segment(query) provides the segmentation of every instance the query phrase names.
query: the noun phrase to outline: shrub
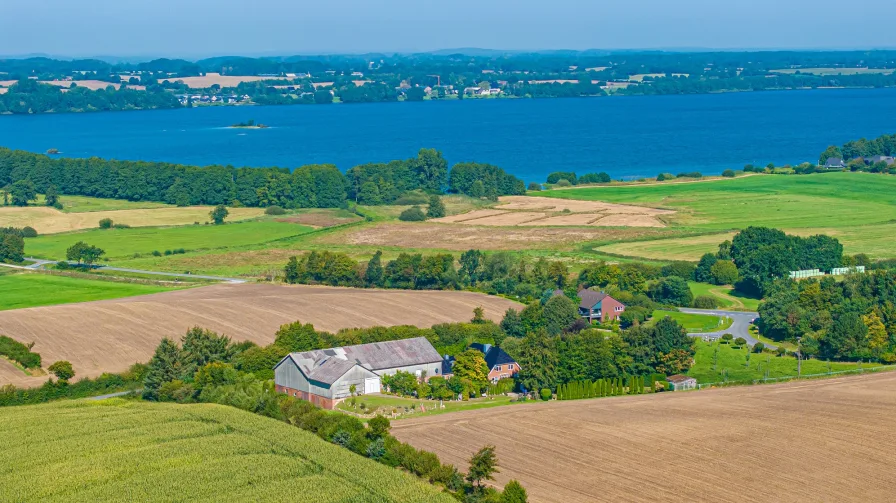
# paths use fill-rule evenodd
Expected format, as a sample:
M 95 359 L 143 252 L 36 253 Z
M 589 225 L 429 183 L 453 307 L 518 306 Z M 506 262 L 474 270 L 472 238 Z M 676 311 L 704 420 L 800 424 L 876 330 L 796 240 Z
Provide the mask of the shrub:
M 688 172 L 680 173 L 676 175 L 679 178 L 701 178 L 703 177 L 702 173 L 698 172 L 694 171 L 696 172 Z
M 695 298 L 693 303 L 693 307 L 699 309 L 716 309 L 718 306 L 718 302 L 716 298 L 712 296 L 701 295 Z
M 113 225 L 113 228 L 118 229 L 127 229 L 131 227 L 131 226 L 127 224 L 118 223 Z
M 569 187 L 572 185 L 571 182 L 565 179 L 560 179 L 556 184 L 557 187 Z
M 407 192 L 395 200 L 394 204 L 399 205 L 421 205 L 428 204 L 429 200 L 429 196 L 421 190 L 416 190 Z
M 113 220 L 109 218 L 104 218 L 99 221 L 99 228 L 102 229 L 111 229 L 113 225 Z
M 265 214 L 268 215 L 284 215 L 286 212 L 286 210 L 279 206 L 273 205 L 274 206 L 270 206 L 265 209 Z
M 547 401 L 551 399 L 552 395 L 552 393 L 550 389 L 546 388 L 542 388 L 540 391 L 540 396 L 542 400 Z
M 424 221 L 426 217 L 423 211 L 419 207 L 415 206 L 403 211 L 399 216 L 399 220 L 404 221 Z
M 542 190 L 542 186 L 538 183 L 534 182 L 531 182 L 528 186 L 528 190 L 531 191 L 540 191 Z
M 762 353 L 765 348 L 765 346 L 762 342 L 758 342 L 752 347 L 752 351 L 756 353 Z
M 736 176 L 734 171 L 730 169 L 727 169 L 722 172 L 722 176 L 732 178 Z
M 54 374 L 60 382 L 68 382 L 71 378 L 75 376 L 75 372 L 71 363 L 67 361 L 57 361 L 48 367 L 48 371 Z
M 41 364 L 41 356 L 37 353 L 31 352 L 34 343 L 26 345 L 9 337 L 0 335 L 0 354 L 18 363 L 26 368 L 40 368 Z
M 776 355 L 780 357 L 784 356 L 786 353 L 787 352 L 785 348 L 781 347 L 778 347 L 775 351 Z
M 155 250 L 150 253 L 154 256 L 157 257 L 163 256 L 162 255 L 162 253 L 157 250 Z
M 25 238 L 30 238 L 37 237 L 38 233 L 37 232 L 34 228 L 29 226 L 25 226 L 22 230 L 22 237 Z
M 61 211 L 64 207 L 62 203 L 57 201 L 53 206 L 56 209 Z

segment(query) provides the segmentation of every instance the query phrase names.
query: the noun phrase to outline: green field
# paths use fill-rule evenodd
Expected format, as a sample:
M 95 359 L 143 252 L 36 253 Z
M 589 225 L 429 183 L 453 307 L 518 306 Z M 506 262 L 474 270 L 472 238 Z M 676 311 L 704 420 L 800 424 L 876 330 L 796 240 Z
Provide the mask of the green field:
M 386 411 L 391 413 L 392 409 L 401 414 L 401 418 L 434 415 L 443 413 L 494 407 L 511 404 L 509 396 L 500 396 L 481 398 L 465 401 L 443 401 L 444 408 L 439 408 L 439 401 L 433 400 L 422 400 L 386 395 L 361 395 L 356 398 L 356 404 L 353 408 L 348 401 L 341 402 L 338 406 L 339 409 L 362 414 L 359 404 L 364 403 L 367 410 L 376 406 L 380 412 Z
M 896 225 L 896 176 L 840 172 L 797 176 L 760 175 L 702 182 L 612 186 L 544 191 L 530 194 L 536 196 L 601 201 L 642 205 L 676 210 L 676 214 L 663 216 L 669 225 L 682 231 L 703 232 L 703 236 L 612 244 L 598 248 L 601 252 L 665 260 L 685 259 L 696 260 L 703 253 L 715 250 L 718 243 L 729 238 L 732 231 L 751 225 L 774 227 L 798 234 L 826 233 L 842 240 L 847 253 L 864 252 L 877 257 L 896 257 L 896 250 L 890 244 Z
M 701 383 L 712 383 L 730 381 L 748 381 L 768 378 L 779 378 L 797 375 L 797 359 L 791 356 L 780 357 L 770 353 L 750 354 L 749 363 L 746 358 L 748 353 L 746 348 L 737 349 L 732 345 L 722 344 L 718 341 L 706 342 L 698 339 L 695 363 L 686 374 L 695 378 Z M 857 363 L 829 362 L 812 359 L 802 361 L 802 375 L 822 374 L 832 371 L 856 370 L 862 367 Z M 863 367 L 868 368 L 876 365 L 865 363 Z
M 119 298 L 156 293 L 172 289 L 155 285 L 74 278 L 34 272 L 35 273 L 14 273 L 0 274 L 0 310 L 14 309 L 79 302 Z
M 102 230 L 98 229 L 68 233 L 40 236 L 30 239 L 26 243 L 26 254 L 34 257 L 57 260 L 65 258 L 66 249 L 76 242 L 81 241 L 100 247 L 106 251 L 106 259 L 119 259 L 131 257 L 136 254 L 148 255 L 155 251 L 162 252 L 182 248 L 189 251 L 196 250 L 208 250 L 269 242 L 310 232 L 311 227 L 286 222 L 266 221 L 233 222 L 221 226 L 207 225 L 198 225 L 175 227 L 152 227 Z
M 701 314 L 694 314 L 672 311 L 657 310 L 652 313 L 651 322 L 655 322 L 665 317 L 670 317 L 684 327 L 688 332 L 703 333 L 714 332 L 723 330 L 731 326 L 732 322 L 731 318 L 723 318 L 716 316 Z
M 266 501 L 387 503 L 392 502 L 451 502 L 455 499 L 403 472 L 371 461 L 290 425 L 233 408 L 211 404 L 189 405 L 161 404 L 114 399 L 98 402 L 78 401 L 0 409 L 0 430 L 4 434 L 0 455 L 0 502 L 77 502 L 249 502 Z
M 709 296 L 715 298 L 719 303 L 719 309 L 734 310 L 757 311 L 760 299 L 751 298 L 745 296 L 728 285 L 713 285 L 705 283 L 701 283 L 690 281 L 689 285 L 694 297 L 701 296 Z

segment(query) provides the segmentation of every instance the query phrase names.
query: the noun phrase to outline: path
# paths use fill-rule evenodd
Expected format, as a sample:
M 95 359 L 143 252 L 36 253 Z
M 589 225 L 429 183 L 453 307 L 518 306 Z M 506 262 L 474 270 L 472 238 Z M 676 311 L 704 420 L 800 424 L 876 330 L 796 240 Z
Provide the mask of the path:
M 246 279 L 233 278 L 205 275 L 198 275 L 182 273 L 175 273 L 134 269 L 113 267 L 109 266 L 96 266 L 93 270 L 99 270 L 123 272 L 152 275 L 198 279 L 203 279 L 237 284 L 240 283 L 246 283 Z M 58 261 L 52 261 L 27 257 L 26 260 L 34 263 L 24 267 L 27 269 L 40 269 L 45 265 L 58 263 Z M 78 264 L 75 262 L 69 261 L 70 264 Z
M 95 401 L 124 396 L 133 393 L 137 393 L 143 390 L 133 390 L 131 391 L 125 391 L 96 396 L 91 397 L 87 397 L 86 400 Z
M 712 295 L 731 303 L 728 307 L 734 309 L 746 309 L 745 305 L 741 300 L 721 290 L 722 287 L 717 287 L 713 288 L 710 288 L 709 291 Z
M 720 310 L 695 309 L 689 308 L 679 308 L 680 312 L 692 314 L 699 314 L 731 318 L 733 323 L 729 328 L 721 331 L 702 333 L 689 333 L 690 336 L 711 339 L 716 339 L 721 338 L 724 334 L 729 333 L 733 335 L 735 339 L 741 337 L 745 339 L 749 345 L 754 345 L 759 341 L 750 334 L 749 327 L 754 321 L 759 318 L 759 314 L 755 312 L 751 312 Z M 765 344 L 765 346 L 771 349 L 776 349 L 776 346 Z

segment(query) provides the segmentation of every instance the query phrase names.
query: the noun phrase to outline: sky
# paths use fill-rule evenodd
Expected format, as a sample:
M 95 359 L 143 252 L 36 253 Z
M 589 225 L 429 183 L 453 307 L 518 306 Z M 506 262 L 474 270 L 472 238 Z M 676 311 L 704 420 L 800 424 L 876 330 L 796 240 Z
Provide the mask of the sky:
M 146 3 L 127 0 L 30 0 L 5 2 L 0 17 L 0 56 L 41 54 L 72 57 L 101 56 L 128 56 L 197 58 L 218 55 L 272 55 L 389 52 L 415 52 L 468 47 L 509 50 L 570 49 L 808 49 L 896 48 L 896 38 L 887 21 L 874 26 L 875 21 L 896 19 L 896 0 L 645 0 L 519 0 L 511 1 L 381 0 L 154 0 Z

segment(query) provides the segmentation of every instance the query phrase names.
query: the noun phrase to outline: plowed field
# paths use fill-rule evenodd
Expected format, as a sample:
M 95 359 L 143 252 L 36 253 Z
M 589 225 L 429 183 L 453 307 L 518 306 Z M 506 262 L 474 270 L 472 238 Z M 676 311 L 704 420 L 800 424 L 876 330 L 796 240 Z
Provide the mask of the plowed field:
M 531 502 L 554 503 L 641 501 L 686 502 L 704 501 L 723 502 L 892 502 L 892 488 L 896 480 L 896 436 L 892 432 L 892 419 L 896 413 L 896 372 L 738 388 L 516 405 L 393 422 L 393 434 L 419 448 L 436 452 L 443 461 L 465 468 L 469 456 L 485 444 L 495 444 L 501 469 L 496 482 L 501 485 L 512 479 L 518 480 L 528 489 Z

